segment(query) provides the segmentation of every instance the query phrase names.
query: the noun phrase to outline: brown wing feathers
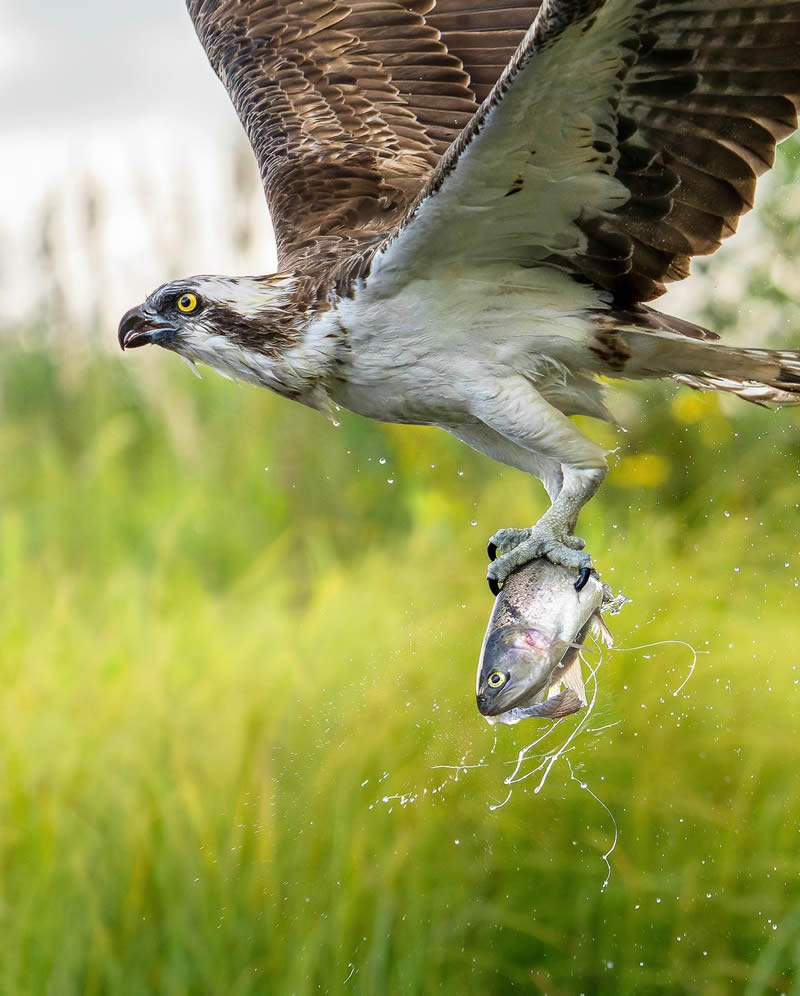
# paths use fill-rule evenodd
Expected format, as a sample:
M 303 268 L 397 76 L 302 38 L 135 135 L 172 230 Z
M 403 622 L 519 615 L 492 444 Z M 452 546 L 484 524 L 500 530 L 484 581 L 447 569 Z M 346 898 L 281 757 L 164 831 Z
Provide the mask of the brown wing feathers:
M 290 0 L 281 3 L 258 0 L 188 0 L 189 11 L 214 69 L 225 83 L 254 148 L 260 166 L 275 227 L 282 265 L 289 265 L 321 237 L 332 247 L 342 238 L 353 248 L 395 225 L 454 135 L 468 122 L 476 107 L 466 74 L 422 16 L 433 0 L 348 0 Z
M 539 5 L 511 0 L 187 0 L 190 12 L 213 66 L 227 86 L 258 157 L 274 221 L 283 266 L 328 249 L 335 253 L 366 247 L 398 225 L 448 146 L 457 138 L 510 61 Z M 580 220 L 588 236 L 587 251 L 569 264 L 629 304 L 662 294 L 665 282 L 687 276 L 691 255 L 711 253 L 736 228 L 739 216 L 752 206 L 757 177 L 773 164 L 776 142 L 795 130 L 800 99 L 800 1 L 790 0 L 630 0 L 640 12 L 639 28 L 617 106 L 617 134 L 597 136 L 597 147 L 618 155 L 616 174 L 631 192 L 631 199 L 618 211 Z M 546 9 L 548 25 L 574 13 L 573 0 L 553 0 Z M 587 15 L 604 1 L 584 5 Z
M 486 98 L 513 55 L 536 16 L 540 5 L 526 0 L 482 0 L 478 3 L 473 0 L 439 0 L 426 15 L 426 22 L 438 30 L 448 51 L 460 60 L 470 79 L 470 87 L 479 103 Z
M 630 268 L 608 284 L 622 301 L 648 300 L 664 292 L 664 282 L 687 276 L 691 255 L 712 253 L 737 227 L 739 217 L 753 206 L 757 178 L 774 163 L 776 143 L 796 129 L 800 96 L 800 4 L 755 0 L 722 4 L 717 0 L 661 0 L 643 17 L 642 36 L 650 40 L 628 76 L 619 108 L 620 122 L 629 121 L 635 130 L 622 146 L 618 175 L 634 193 L 629 204 L 602 222 L 602 228 L 624 233 L 631 239 Z M 668 197 L 668 210 L 659 209 L 653 198 Z

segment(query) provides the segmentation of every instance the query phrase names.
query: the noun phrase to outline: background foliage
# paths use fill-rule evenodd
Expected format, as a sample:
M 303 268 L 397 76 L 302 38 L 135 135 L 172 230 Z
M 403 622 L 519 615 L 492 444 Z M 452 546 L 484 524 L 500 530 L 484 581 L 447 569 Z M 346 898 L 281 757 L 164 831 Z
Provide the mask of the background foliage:
M 3 993 L 211 993 L 800 992 L 799 673 L 794 650 L 800 640 L 800 417 L 658 386 L 620 390 L 615 406 L 628 432 L 590 427 L 597 437 L 619 447 L 608 483 L 584 516 L 582 530 L 605 577 L 634 600 L 611 625 L 621 649 L 678 639 L 703 651 L 687 684 L 692 654 L 679 644 L 608 653 L 600 669 L 596 710 L 567 762 L 559 761 L 539 794 L 536 778 L 519 783 L 502 809 L 511 763 L 542 727 L 529 723 L 493 732 L 477 715 L 472 692 L 474 666 L 491 603 L 483 581 L 485 539 L 497 526 L 529 522 L 544 506 L 539 487 L 517 472 L 499 468 L 437 431 L 375 425 L 343 413 L 338 428 L 309 411 L 207 374 L 201 382 L 164 354 L 112 356 L 68 331 L 49 337 L 52 295 L 29 325 L 6 334 L 0 353 L 0 987 Z M 748 262 L 745 281 L 732 252 L 700 270 L 697 318 L 726 331 L 747 314 L 767 316 L 748 338 L 761 341 L 795 325 L 796 160 L 791 146 L 757 224 L 736 248 Z M 620 831 L 608 885 L 602 855 L 613 842 L 613 821 L 581 783 L 608 805 Z

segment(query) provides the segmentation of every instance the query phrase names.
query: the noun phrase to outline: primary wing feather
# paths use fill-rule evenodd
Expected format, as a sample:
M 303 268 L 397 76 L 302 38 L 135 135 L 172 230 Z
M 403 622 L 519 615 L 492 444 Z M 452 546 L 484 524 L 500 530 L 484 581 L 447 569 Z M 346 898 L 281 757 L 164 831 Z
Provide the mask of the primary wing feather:
M 642 30 L 645 47 L 627 79 L 619 109 L 621 121 L 637 128 L 624 146 L 618 174 L 634 194 L 618 218 L 605 221 L 604 230 L 621 230 L 632 240 L 631 269 L 614 288 L 621 297 L 645 300 L 664 292 L 664 280 L 680 279 L 689 273 L 689 256 L 712 253 L 737 228 L 739 217 L 753 206 L 757 178 L 774 164 L 776 143 L 796 130 L 800 90 L 800 3 L 768 0 L 659 0 L 644 17 Z M 650 161 L 649 170 L 676 181 L 663 210 L 655 209 L 637 190 L 642 154 Z
M 492 93 L 444 157 L 397 232 L 379 251 L 377 265 L 399 276 L 451 260 L 553 265 L 572 269 L 611 291 L 618 304 L 634 304 L 663 294 L 665 282 L 688 275 L 690 256 L 713 252 L 752 205 L 757 177 L 773 164 L 776 142 L 795 130 L 800 90 L 800 2 L 793 0 L 547 0 Z

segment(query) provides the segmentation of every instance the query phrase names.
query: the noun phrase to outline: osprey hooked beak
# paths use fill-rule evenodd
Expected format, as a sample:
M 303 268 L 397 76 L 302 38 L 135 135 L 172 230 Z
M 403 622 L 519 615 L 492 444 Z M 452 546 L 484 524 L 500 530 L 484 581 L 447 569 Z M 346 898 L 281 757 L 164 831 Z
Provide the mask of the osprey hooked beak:
M 118 333 L 118 340 L 122 349 L 136 348 L 150 343 L 165 345 L 179 331 L 169 320 L 142 306 L 138 306 L 127 311 L 120 322 Z

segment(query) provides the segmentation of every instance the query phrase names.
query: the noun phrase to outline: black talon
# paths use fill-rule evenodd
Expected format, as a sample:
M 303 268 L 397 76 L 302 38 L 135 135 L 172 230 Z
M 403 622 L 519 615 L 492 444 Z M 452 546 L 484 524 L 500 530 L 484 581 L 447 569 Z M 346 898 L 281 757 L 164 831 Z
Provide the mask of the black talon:
M 585 587 L 592 573 L 592 568 L 588 567 L 583 567 L 579 572 L 578 578 L 574 586 L 576 591 L 579 592 Z
M 501 588 L 496 579 L 489 577 L 487 580 L 489 588 L 493 596 L 498 596 L 500 592 Z
M 494 561 L 497 556 L 497 545 L 490 541 L 487 547 L 487 554 L 490 561 Z

